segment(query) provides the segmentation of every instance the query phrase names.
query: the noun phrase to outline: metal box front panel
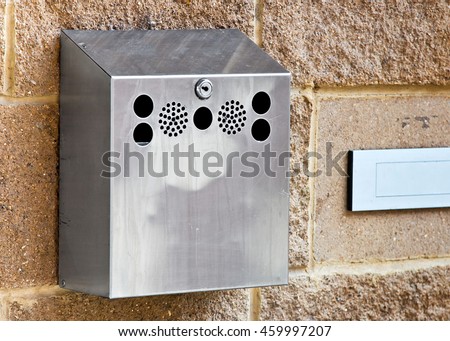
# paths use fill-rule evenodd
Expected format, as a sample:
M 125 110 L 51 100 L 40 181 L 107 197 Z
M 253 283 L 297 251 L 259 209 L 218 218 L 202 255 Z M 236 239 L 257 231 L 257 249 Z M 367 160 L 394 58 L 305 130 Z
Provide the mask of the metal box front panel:
M 112 77 L 112 127 L 111 142 L 115 157 L 111 159 L 121 171 L 111 178 L 111 254 L 110 297 L 119 297 L 244 287 L 287 283 L 289 180 L 286 175 L 289 166 L 287 156 L 289 149 L 289 74 L 269 75 L 150 77 Z M 142 94 L 150 96 L 153 102 L 153 110 L 147 118 L 138 118 L 133 109 L 135 99 Z M 149 124 L 153 132 L 152 141 L 144 147 L 134 141 L 134 130 L 141 123 Z M 201 78 L 208 78 L 213 83 L 213 93 L 209 99 L 201 100 L 194 94 L 195 83 Z M 194 112 L 201 107 L 207 107 L 212 112 L 212 121 L 208 129 L 200 130 L 194 123 Z M 266 120 L 270 125 L 270 136 L 264 141 L 256 141 L 252 134 L 252 124 L 259 119 Z M 257 92 L 266 92 L 270 98 L 270 108 L 266 113 L 258 114 L 252 109 L 252 100 Z M 172 109 L 181 111 L 173 124 L 178 128 L 173 132 L 163 116 Z M 236 118 L 235 123 L 224 116 L 231 103 L 245 115 Z M 210 168 L 208 173 L 204 171 L 206 153 L 210 162 L 220 163 L 218 155 L 222 157 L 224 165 Z M 172 153 L 178 148 L 181 153 L 191 151 L 191 158 L 183 157 L 177 166 Z M 234 130 L 224 130 L 224 119 L 231 126 L 235 124 Z M 179 166 L 186 176 L 175 175 L 175 168 Z M 261 153 L 270 146 L 271 158 Z M 159 176 L 154 172 L 168 171 L 167 175 Z M 250 175 L 257 165 L 260 171 Z

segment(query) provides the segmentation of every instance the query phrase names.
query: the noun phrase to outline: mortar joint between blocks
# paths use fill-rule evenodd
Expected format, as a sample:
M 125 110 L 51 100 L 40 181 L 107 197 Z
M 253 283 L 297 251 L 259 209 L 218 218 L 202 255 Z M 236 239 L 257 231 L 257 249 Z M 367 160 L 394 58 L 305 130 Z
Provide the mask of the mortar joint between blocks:
M 300 93 L 311 106 L 311 115 L 310 136 L 308 150 L 310 152 L 317 152 L 318 117 L 318 102 L 315 88 L 311 85 L 300 90 Z M 315 178 L 311 176 L 308 180 L 308 184 L 310 196 L 308 206 L 308 222 L 307 233 L 309 250 L 308 251 L 308 268 L 313 269 L 315 264 L 314 259 L 314 240 L 315 218 L 315 199 L 316 195 L 315 190 Z M 309 160 L 308 168 L 313 171 L 317 170 L 318 166 L 316 157 Z
M 264 0 L 254 0 L 254 11 L 255 9 L 254 16 L 254 42 L 260 47 L 264 46 L 263 45 L 263 39 L 264 23 L 263 19 L 264 7 Z
M 3 87 L 2 92 L 8 95 L 13 95 L 15 92 L 15 67 L 16 49 L 15 45 L 16 41 L 15 22 L 15 8 L 14 1 L 11 0 L 6 2 L 4 17 L 4 35 L 5 41 L 4 60 Z
M 251 288 L 250 291 L 250 299 L 249 320 L 251 321 L 258 321 L 260 320 L 261 308 L 261 288 Z

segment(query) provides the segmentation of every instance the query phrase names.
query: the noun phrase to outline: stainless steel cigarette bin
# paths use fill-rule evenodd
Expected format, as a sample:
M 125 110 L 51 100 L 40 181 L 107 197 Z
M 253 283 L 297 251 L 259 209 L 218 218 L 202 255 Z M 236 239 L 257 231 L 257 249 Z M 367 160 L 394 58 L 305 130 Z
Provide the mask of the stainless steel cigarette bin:
M 78 31 L 64 30 L 61 37 L 60 142 L 60 188 L 59 277 L 60 287 L 113 298 L 286 284 L 288 280 L 289 140 L 289 92 L 290 74 L 238 30 L 104 31 Z

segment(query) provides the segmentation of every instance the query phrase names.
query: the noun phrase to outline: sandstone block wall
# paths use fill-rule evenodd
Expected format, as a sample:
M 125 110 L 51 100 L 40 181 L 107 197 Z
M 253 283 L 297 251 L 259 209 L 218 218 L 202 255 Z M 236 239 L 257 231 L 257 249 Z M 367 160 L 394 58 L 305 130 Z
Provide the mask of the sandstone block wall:
M 442 147 L 450 145 L 450 38 L 448 1 L 382 0 L 337 1 L 287 0 L 138 0 L 126 1 L 104 0 L 0 0 L 0 319 L 7 320 L 122 320 L 174 320 L 367 319 L 450 320 L 450 209 L 436 209 L 367 213 L 350 213 L 345 210 L 345 178 L 334 169 L 329 176 L 307 177 L 305 170 L 326 172 L 325 160 L 307 157 L 308 152 L 326 153 L 330 145 L 334 156 L 350 149 L 371 148 Z M 290 286 L 112 300 L 71 292 L 57 287 L 58 135 L 59 31 L 65 29 L 122 29 L 239 28 L 292 73 L 291 106 L 291 136 L 292 166 L 296 175 L 291 180 L 290 237 L 289 259 Z M 340 163 L 346 169 L 345 154 Z

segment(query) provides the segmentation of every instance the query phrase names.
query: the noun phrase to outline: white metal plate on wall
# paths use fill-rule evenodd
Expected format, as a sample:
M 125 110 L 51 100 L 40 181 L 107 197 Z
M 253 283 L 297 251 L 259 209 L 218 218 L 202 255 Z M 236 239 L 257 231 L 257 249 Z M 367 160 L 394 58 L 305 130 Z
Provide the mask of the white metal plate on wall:
M 421 149 L 364 150 L 354 150 L 349 152 L 348 169 L 349 173 L 348 190 L 348 210 L 353 211 L 363 211 L 426 208 L 450 207 L 450 148 L 425 148 Z

